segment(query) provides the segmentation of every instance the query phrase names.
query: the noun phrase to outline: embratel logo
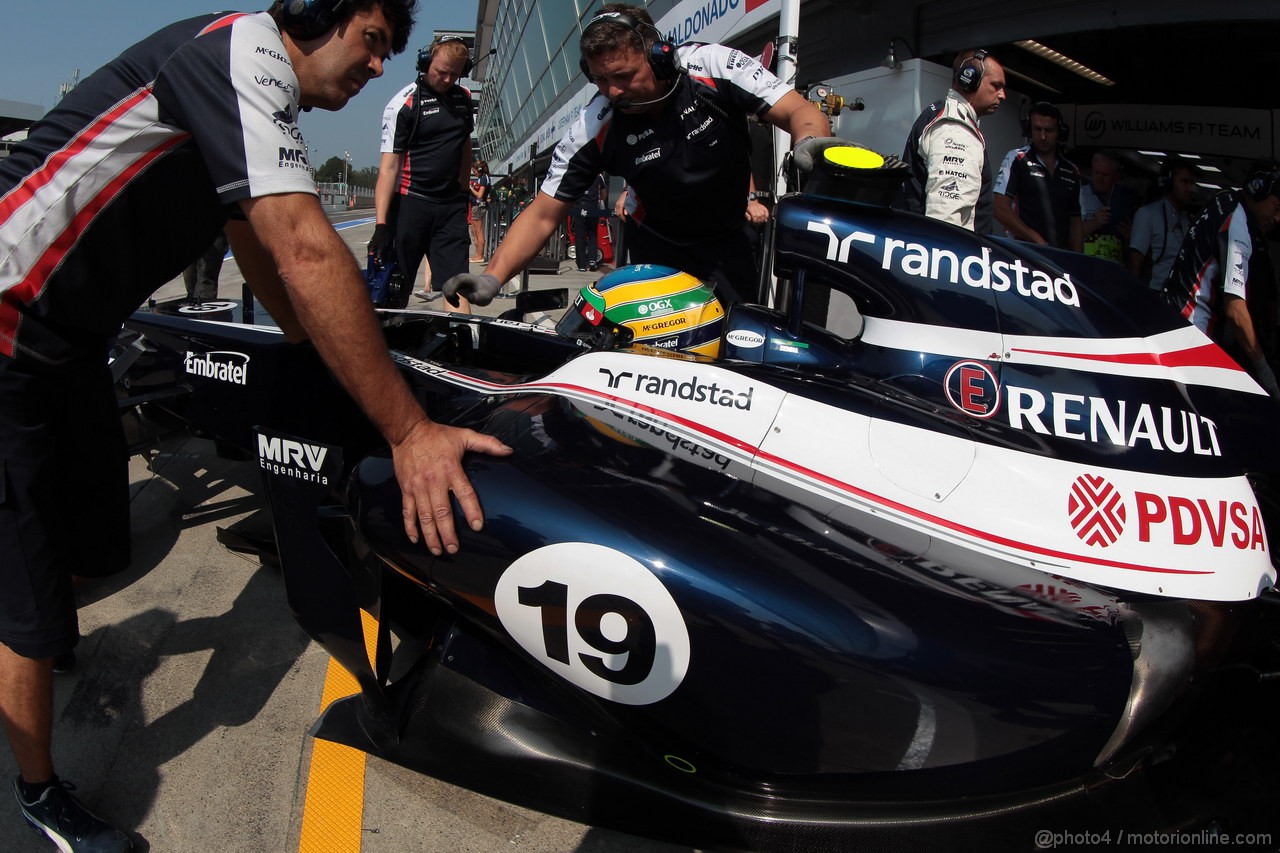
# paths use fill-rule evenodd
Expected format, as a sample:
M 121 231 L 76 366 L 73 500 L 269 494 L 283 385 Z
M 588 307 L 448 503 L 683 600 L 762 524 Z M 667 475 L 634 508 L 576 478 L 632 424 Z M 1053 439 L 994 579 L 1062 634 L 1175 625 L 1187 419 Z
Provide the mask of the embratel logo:
M 1118 490 L 1103 477 L 1086 474 L 1077 478 L 1069 493 L 1068 512 L 1070 523 L 1077 536 L 1088 545 L 1107 547 L 1115 543 L 1123 532 L 1126 520 L 1126 507 Z
M 240 385 L 247 385 L 247 367 L 251 357 L 242 353 L 226 351 L 215 351 L 202 354 L 187 352 L 184 361 L 184 369 L 186 373 L 204 378 Z

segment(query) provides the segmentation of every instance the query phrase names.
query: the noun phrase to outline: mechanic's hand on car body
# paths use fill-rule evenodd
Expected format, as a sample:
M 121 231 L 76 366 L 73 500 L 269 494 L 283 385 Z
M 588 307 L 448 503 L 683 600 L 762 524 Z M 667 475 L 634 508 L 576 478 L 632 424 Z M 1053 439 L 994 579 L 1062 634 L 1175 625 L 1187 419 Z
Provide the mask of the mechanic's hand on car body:
M 396 477 L 402 493 L 402 512 L 404 528 L 410 541 L 416 544 L 419 540 L 419 532 L 433 555 L 459 552 L 450 493 L 456 497 L 472 530 L 482 530 L 484 520 L 477 493 L 462 467 L 462 459 L 467 452 L 475 451 L 497 456 L 508 456 L 514 451 L 495 437 L 468 429 L 450 427 L 424 418 L 416 423 L 402 439 L 391 446 Z
M 371 238 L 367 245 L 368 252 L 373 255 L 374 261 L 379 264 L 383 264 L 383 257 L 388 243 L 390 239 L 389 230 L 384 223 L 376 224 Z
M 474 274 L 462 273 L 451 277 L 443 283 L 442 291 L 447 301 L 454 306 L 459 306 L 458 295 L 464 297 L 474 304 L 481 306 L 487 306 L 502 288 L 502 282 L 496 277 L 487 273 Z

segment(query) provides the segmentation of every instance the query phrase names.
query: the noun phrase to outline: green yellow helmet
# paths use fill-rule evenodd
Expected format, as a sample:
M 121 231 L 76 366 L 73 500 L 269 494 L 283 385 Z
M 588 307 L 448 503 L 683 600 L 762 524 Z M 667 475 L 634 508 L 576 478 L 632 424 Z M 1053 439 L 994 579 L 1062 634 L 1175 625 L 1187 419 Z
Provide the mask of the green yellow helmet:
M 633 265 L 620 268 L 582 289 L 557 326 L 557 332 L 563 336 L 601 346 L 619 346 L 636 343 L 672 351 L 697 354 L 714 358 L 719 357 L 725 312 L 712 287 L 692 275 L 669 267 L 653 265 Z

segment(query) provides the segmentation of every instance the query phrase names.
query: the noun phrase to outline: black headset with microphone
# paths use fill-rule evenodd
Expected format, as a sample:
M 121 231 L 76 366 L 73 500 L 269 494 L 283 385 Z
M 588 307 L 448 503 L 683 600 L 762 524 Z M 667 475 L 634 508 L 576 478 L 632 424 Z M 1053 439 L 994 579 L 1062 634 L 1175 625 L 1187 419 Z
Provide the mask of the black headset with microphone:
M 1260 170 L 1251 174 L 1244 187 L 1244 191 L 1247 197 L 1256 201 L 1260 201 L 1272 195 L 1280 195 L 1280 171 L 1272 170 L 1266 171 Z
M 437 50 L 444 44 L 451 42 L 461 43 L 466 48 L 466 43 L 464 39 L 458 36 L 443 36 L 425 47 L 419 50 L 417 57 L 417 69 L 420 74 L 426 74 Z M 467 57 L 458 77 L 465 79 L 474 68 L 475 64 L 469 47 Z
M 339 23 L 350 0 L 284 0 L 281 9 L 281 26 L 294 38 L 300 40 L 309 40 L 322 36 Z
M 632 16 L 622 12 L 600 12 L 583 28 L 583 37 L 593 27 L 606 23 L 616 24 L 634 33 L 638 39 L 656 79 L 666 81 L 675 79 L 682 71 L 678 64 L 675 45 L 663 39 L 660 31 L 652 25 L 640 21 Z M 591 77 L 586 58 L 580 56 L 580 68 L 589 81 Z M 640 106 L 658 102 L 667 96 L 652 101 L 644 102 L 631 102 L 630 106 Z M 652 31 L 652 42 L 647 42 L 642 28 Z
M 1030 116 L 1034 114 L 1053 118 L 1057 121 L 1058 133 L 1058 145 L 1065 144 L 1068 140 L 1070 129 L 1063 119 L 1061 112 L 1055 104 L 1045 101 L 1035 102 L 1028 115 L 1020 119 L 1021 130 L 1023 138 L 1030 139 L 1031 135 Z
M 985 73 L 985 59 L 989 57 L 989 52 L 984 49 L 975 49 L 973 54 L 962 61 L 955 75 L 955 84 L 960 91 L 970 93 L 978 91 Z

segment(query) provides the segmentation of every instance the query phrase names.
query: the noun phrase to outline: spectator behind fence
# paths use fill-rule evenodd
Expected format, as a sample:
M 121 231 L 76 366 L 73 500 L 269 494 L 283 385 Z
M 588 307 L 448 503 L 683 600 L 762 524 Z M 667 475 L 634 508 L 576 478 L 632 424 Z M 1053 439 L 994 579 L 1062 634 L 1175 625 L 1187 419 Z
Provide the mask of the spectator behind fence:
M 1162 163 L 1156 183 L 1162 197 L 1138 209 L 1134 217 L 1127 259 L 1130 271 L 1153 290 L 1160 291 L 1167 280 L 1182 243 L 1191 223 L 1187 208 L 1192 199 L 1195 187 L 1196 168 L 1188 161 L 1171 156 Z
M 1280 387 L 1266 356 L 1266 347 L 1275 343 L 1270 339 L 1275 333 L 1275 283 L 1263 236 L 1280 222 L 1280 172 L 1267 164 L 1252 173 L 1242 189 L 1219 192 L 1192 225 L 1184 239 L 1163 292 L 1167 301 L 1194 325 L 1224 347 L 1274 397 L 1280 398 Z
M 473 165 L 469 183 L 470 205 L 468 217 L 472 239 L 476 247 L 475 255 L 468 258 L 472 262 L 483 262 L 485 258 L 485 232 L 488 204 L 491 187 L 491 181 L 486 160 L 477 160 Z
M 606 191 L 602 176 L 597 178 L 575 203 L 571 213 L 572 230 L 574 242 L 576 267 L 580 271 L 594 271 L 598 269 L 598 230 L 606 199 Z
M 1133 216 L 1138 206 L 1136 193 L 1119 182 L 1122 172 L 1121 162 L 1107 152 L 1099 151 L 1092 156 L 1090 182 L 1082 188 L 1080 195 L 1083 244 L 1085 254 L 1123 264 L 1125 250 L 1129 242 Z
M 995 216 L 1013 238 L 1039 244 L 1082 252 L 1082 237 L 1079 200 L 1081 181 L 1080 170 L 1060 153 L 1060 147 L 1066 140 L 1068 130 L 1056 105 L 1039 101 L 1031 109 L 1022 129 L 1030 143 L 1007 153 L 995 182 Z
M 483 274 L 462 276 L 446 285 L 445 293 L 474 294 L 478 304 L 487 304 L 503 283 L 526 266 L 565 219 L 570 209 L 602 172 L 623 177 L 627 182 L 625 241 L 632 262 L 671 266 L 717 283 L 717 294 L 724 303 L 738 300 L 738 288 L 754 290 L 757 278 L 749 240 L 742 227 L 750 186 L 750 144 L 745 113 L 752 112 L 797 138 L 795 153 L 801 163 L 831 133 L 828 121 L 816 107 L 746 54 L 719 44 L 668 44 L 642 7 L 611 2 L 587 23 L 580 41 L 582 68 L 599 89 L 556 147 L 549 172 L 533 202 L 516 218 Z
M 981 118 L 994 113 L 1005 99 L 1005 77 L 1002 65 L 984 49 L 972 49 L 959 52 L 954 62 L 951 87 L 944 98 L 930 104 L 917 119 L 910 132 L 904 149 L 903 160 L 910 168 L 909 176 L 893 206 L 955 224 L 983 234 L 993 233 L 994 225 L 992 169 L 979 124 Z

